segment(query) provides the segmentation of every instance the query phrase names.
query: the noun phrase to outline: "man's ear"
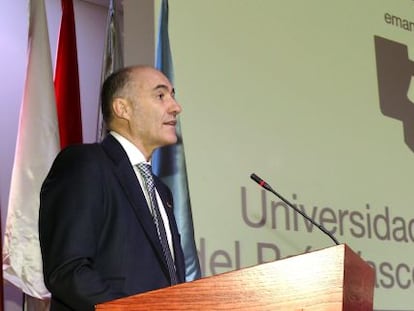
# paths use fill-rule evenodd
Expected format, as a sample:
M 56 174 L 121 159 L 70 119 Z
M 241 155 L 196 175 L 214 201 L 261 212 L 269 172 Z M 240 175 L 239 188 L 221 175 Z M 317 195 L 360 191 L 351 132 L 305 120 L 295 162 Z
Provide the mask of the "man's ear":
M 115 117 L 120 119 L 129 120 L 130 112 L 130 102 L 127 100 L 123 98 L 115 98 L 112 103 L 112 107 L 113 111 Z

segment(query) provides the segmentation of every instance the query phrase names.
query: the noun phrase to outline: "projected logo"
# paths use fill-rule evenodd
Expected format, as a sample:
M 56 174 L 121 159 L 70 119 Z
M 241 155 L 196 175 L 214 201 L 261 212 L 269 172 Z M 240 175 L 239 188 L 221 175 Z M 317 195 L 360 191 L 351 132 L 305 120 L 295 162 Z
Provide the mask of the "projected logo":
M 378 82 L 380 105 L 381 111 L 386 116 L 402 121 L 404 136 L 404 141 L 414 153 L 414 103 L 409 98 L 410 84 L 413 83 L 414 88 L 414 80 L 411 82 L 414 74 L 414 62 L 409 59 L 408 54 L 407 46 L 400 43 L 377 36 L 375 36 L 375 46 Z

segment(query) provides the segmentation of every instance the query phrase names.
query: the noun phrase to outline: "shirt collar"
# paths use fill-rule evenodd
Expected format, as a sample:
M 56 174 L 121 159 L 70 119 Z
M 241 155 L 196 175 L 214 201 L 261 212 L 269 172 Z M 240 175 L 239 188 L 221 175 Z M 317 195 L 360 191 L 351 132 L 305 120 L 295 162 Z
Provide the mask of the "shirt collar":
M 110 133 L 121 145 L 127 154 L 129 160 L 133 166 L 137 165 L 139 163 L 144 162 L 150 164 L 152 163 L 147 161 L 146 161 L 145 157 L 141 151 L 131 142 L 127 139 L 118 133 L 114 131 L 110 131 Z

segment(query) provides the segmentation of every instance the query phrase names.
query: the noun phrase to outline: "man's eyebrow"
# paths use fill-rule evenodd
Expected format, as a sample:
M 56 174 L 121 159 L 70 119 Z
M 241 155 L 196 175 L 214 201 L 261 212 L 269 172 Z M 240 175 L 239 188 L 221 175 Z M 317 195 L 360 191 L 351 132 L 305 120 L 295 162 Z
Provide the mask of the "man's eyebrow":
M 154 92 L 155 91 L 159 89 L 163 89 L 167 91 L 169 91 L 169 87 L 167 85 L 163 84 L 160 84 L 153 88 Z M 175 94 L 175 90 L 176 89 L 172 88 L 171 93 L 174 94 Z

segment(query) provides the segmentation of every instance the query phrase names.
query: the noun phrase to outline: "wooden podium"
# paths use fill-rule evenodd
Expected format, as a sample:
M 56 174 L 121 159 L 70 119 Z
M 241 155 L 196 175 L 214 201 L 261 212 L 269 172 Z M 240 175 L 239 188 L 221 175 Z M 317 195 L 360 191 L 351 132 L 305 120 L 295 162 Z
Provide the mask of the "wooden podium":
M 346 245 L 339 245 L 317 251 L 251 267 L 229 272 L 166 288 L 119 299 L 97 305 L 95 310 L 109 310 L 113 311 L 124 310 L 136 311 L 141 310 L 210 310 L 267 310 L 314 311 L 318 310 L 332 311 L 336 310 L 357 311 L 373 311 L 374 270 Z

